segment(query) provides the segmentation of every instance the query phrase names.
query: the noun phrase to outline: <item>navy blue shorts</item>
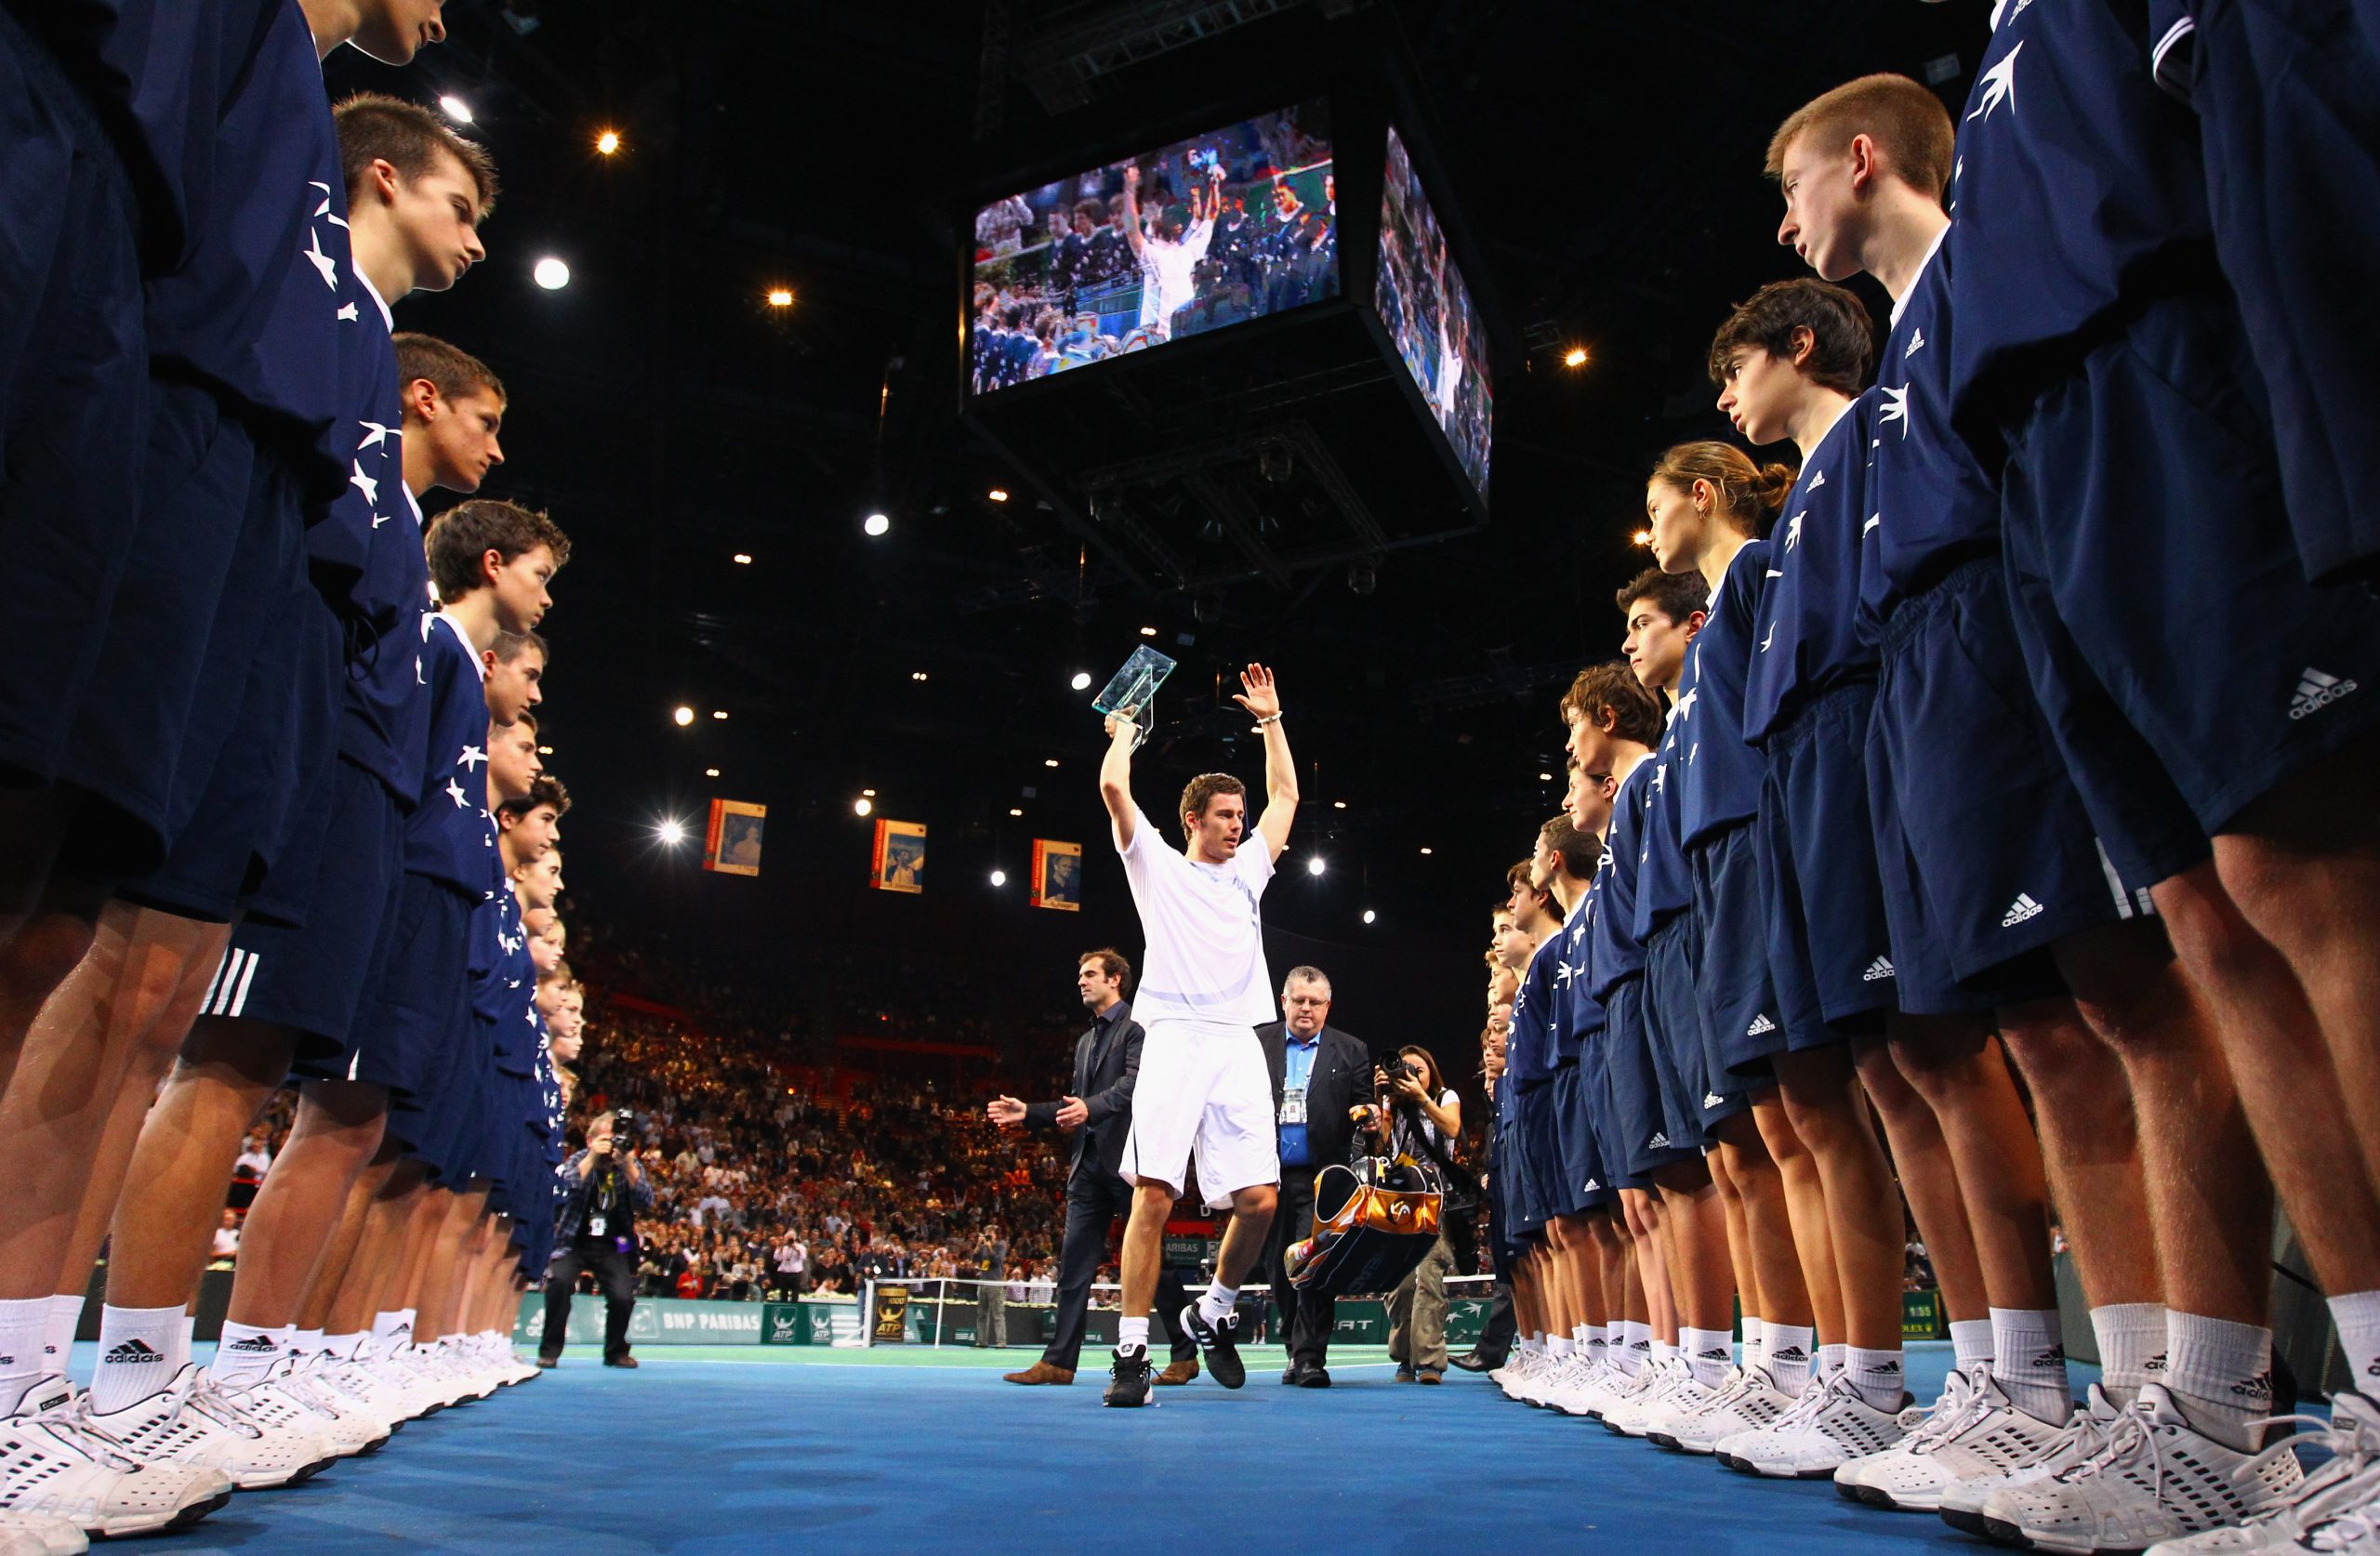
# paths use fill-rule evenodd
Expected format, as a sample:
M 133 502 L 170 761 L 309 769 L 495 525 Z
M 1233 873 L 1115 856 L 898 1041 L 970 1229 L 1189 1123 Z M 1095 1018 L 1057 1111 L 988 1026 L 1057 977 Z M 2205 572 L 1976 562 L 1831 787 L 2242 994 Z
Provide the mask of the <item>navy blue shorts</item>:
M 1896 983 L 1868 795 L 1865 749 L 1875 692 L 1874 683 L 1862 680 L 1836 686 L 1807 704 L 1771 736 L 1753 838 L 1768 926 L 1768 964 L 1790 1048 L 1797 1051 L 1881 1031 L 1883 1014 L 1896 1006 Z
M 1769 970 L 1763 896 L 1749 822 L 1706 838 L 1687 851 L 1695 924 L 1697 1008 L 1702 1022 L 1708 1077 L 1715 1077 L 1767 1075 L 1771 1055 L 1788 1048 L 1788 1031 L 1780 1019 Z
M 1646 967 L 1642 992 L 1643 1023 L 1665 1089 L 1664 1109 L 1692 1115 L 1703 1150 L 1711 1149 L 1719 1122 L 1750 1107 L 1752 1088 L 1743 1078 L 1712 1071 L 1699 1003 L 1698 972 L 1700 958 L 1693 914 L 1681 912 L 1655 930 L 1646 947 Z
M 358 1014 L 355 1078 L 386 1088 L 395 1100 L 427 1098 L 443 1084 L 456 1044 L 476 1022 L 469 1001 L 468 930 L 473 904 L 448 886 L 409 872 L 402 877 L 380 977 Z
M 2251 388 L 2258 373 L 2229 295 L 2213 284 L 2143 301 L 2136 316 L 2003 428 L 2009 447 L 2003 502 L 2009 589 L 2033 682 L 2079 789 L 2122 878 L 2149 886 L 2206 857 L 2205 839 L 2303 770 L 2380 730 L 2380 600 L 2361 588 L 2322 588 L 2307 583 L 2293 545 L 2264 414 Z M 2139 766 L 2151 754 L 2170 789 Z
M 1549 1206 L 1556 1214 L 1579 1215 L 1610 1203 L 1622 1184 L 1609 1170 L 1593 1100 L 1593 1055 L 1601 1045 L 1600 1035 L 1589 1035 L 1577 1062 L 1557 1068 L 1553 1084 L 1558 1171 Z
M 1554 1108 L 1554 1095 L 1550 1082 L 1525 1088 L 1519 1099 L 1514 1154 L 1516 1200 L 1514 1232 L 1522 1236 L 1540 1230 L 1551 1216 L 1549 1188 L 1558 1180 Z
M 1647 983 L 1644 976 L 1631 976 L 1611 986 L 1603 996 L 1606 1016 L 1606 1070 L 1613 1127 L 1624 1149 L 1617 1159 L 1628 1175 L 1641 1179 L 1671 1162 L 1699 1154 L 1707 1142 L 1698 1098 L 1687 1093 L 1669 1069 L 1648 1029 L 1646 1018 Z
M 2200 118 L 2216 247 L 2271 403 L 2279 473 L 2296 550 L 2309 578 L 2328 578 L 2380 561 L 2380 389 L 2368 367 L 2368 344 L 2380 336 L 2380 41 L 2358 26 L 2358 7 L 2347 0 L 2199 0 L 2187 92 Z M 2380 19 L 2380 7 L 2366 3 L 2364 20 Z
M 7 608 L 0 613 L 0 769 L 10 782 L 46 784 L 60 776 L 74 724 L 99 662 L 118 587 L 138 524 L 149 389 L 136 208 L 129 181 L 97 112 L 54 56 L 3 8 L 0 12 L 0 557 L 7 559 Z
M 443 1070 L 428 1090 L 391 1103 L 389 1128 L 403 1142 L 407 1153 L 423 1160 L 448 1187 L 460 1187 L 472 1177 L 485 1175 L 493 1148 L 494 1088 L 491 1038 L 488 1023 L 472 1014 L 446 1049 Z
M 317 812 L 301 830 L 280 875 L 304 877 L 311 890 L 302 930 L 246 918 L 235 931 L 219 978 L 202 1012 L 285 1025 L 301 1035 L 293 1074 L 298 1080 L 345 1080 L 357 1069 L 356 1018 L 365 992 L 377 986 L 403 878 L 403 818 L 385 785 L 360 767 L 341 759 L 318 796 Z
M 336 750 L 336 628 L 310 582 L 303 547 L 303 513 L 297 476 L 278 455 L 260 450 L 249 465 L 249 492 L 229 577 L 218 600 L 174 767 L 163 864 L 119 883 L 120 897 L 196 919 L 222 922 L 237 917 L 282 853 L 307 788 L 326 780 Z
M 1932 588 L 1904 601 L 1885 625 L 1881 674 L 1869 737 L 1870 801 L 1901 1008 L 1918 1014 L 1956 1014 L 2058 990 L 2040 986 L 2045 948 L 2076 933 L 2146 909 L 2146 892 L 2126 888 L 2104 855 L 2034 691 L 2013 623 L 1998 558 L 1963 563 Z

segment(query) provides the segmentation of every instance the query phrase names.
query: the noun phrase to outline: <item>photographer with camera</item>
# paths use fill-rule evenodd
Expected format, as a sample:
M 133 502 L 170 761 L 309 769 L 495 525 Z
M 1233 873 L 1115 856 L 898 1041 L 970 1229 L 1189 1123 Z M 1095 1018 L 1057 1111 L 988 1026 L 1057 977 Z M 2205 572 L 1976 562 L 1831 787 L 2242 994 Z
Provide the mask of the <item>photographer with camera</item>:
M 634 1150 L 630 1128 L 636 1118 L 627 1110 L 599 1114 L 587 1127 L 587 1146 L 563 1164 L 561 1172 L 554 1253 L 547 1275 L 545 1319 L 536 1365 L 543 1369 L 556 1366 L 565 1340 L 574 1290 L 581 1272 L 592 1272 L 607 1301 L 603 1358 L 605 1365 L 633 1368 L 639 1365 L 628 1349 L 628 1329 L 635 1300 L 638 1244 L 634 1228 L 634 1214 L 652 1208 L 654 1195 Z
M 1388 1298 L 1389 1349 L 1398 1382 L 1441 1383 L 1447 1364 L 1445 1280 L 1455 1265 L 1448 1232 L 1459 1222 L 1466 1227 L 1476 1202 L 1475 1180 L 1458 1160 L 1461 1126 L 1459 1096 L 1444 1083 L 1435 1058 L 1419 1046 L 1406 1046 L 1373 1070 L 1374 1101 L 1350 1111 L 1376 1154 L 1435 1164 L 1444 1183 L 1441 1235 L 1422 1261 Z

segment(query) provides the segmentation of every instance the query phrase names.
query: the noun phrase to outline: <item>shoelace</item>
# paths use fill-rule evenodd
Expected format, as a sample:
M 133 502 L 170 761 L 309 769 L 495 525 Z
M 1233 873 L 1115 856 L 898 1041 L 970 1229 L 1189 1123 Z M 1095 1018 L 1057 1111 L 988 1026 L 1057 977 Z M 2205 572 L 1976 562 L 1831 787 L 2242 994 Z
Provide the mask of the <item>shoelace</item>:
M 1838 1384 L 1847 1384 L 1847 1372 L 1840 1372 L 1824 1378 L 1814 1378 L 1788 1409 L 1765 1430 L 1779 1433 L 1810 1426 L 1830 1404 Z
M 78 1391 L 64 1403 L 36 1415 L 33 1419 L 100 1466 L 124 1474 L 146 1469 L 145 1463 L 91 1419 L 87 1393 Z
M 1903 1445 L 1911 1453 L 1928 1454 L 1951 1442 L 1989 1415 L 1992 1407 L 1987 1393 L 1964 1373 L 1952 1372 L 1946 1380 L 1944 1391 L 1930 1408 L 1921 1411 L 1914 1408 L 1900 1411 L 1897 1422 L 1908 1435 Z
M 2360 1418 L 2349 1415 L 2342 1427 L 2336 1415 L 2327 1418 L 2301 1413 L 2255 1418 L 2249 1427 L 2299 1426 L 2308 1430 L 2295 1434 L 2277 1437 L 2232 1471 L 2235 1482 L 2254 1483 L 2269 1465 L 2303 1445 L 2326 1447 L 2335 1456 L 2294 1488 L 2285 1501 L 2249 1521 L 2255 1523 L 2334 1492 L 2352 1481 L 2368 1478 L 2373 1483 L 2369 1490 L 2380 1495 L 2380 1431 Z
M 2380 1539 L 2380 1505 L 2367 1503 L 2362 1507 L 2347 1511 L 2318 1525 L 2307 1533 L 2307 1541 L 2314 1550 L 2325 1552 L 2347 1551 L 2358 1544 Z
M 174 1404 L 173 1418 L 178 1418 L 185 1410 L 193 1410 L 209 1419 L 253 1441 L 261 1440 L 266 1434 L 265 1429 L 218 1385 L 210 1375 L 202 1371 L 194 1375 L 187 1390 Z
M 2111 1422 L 2096 1416 L 2087 1404 L 2074 1411 L 2066 1424 L 2036 1449 L 2011 1465 L 2007 1473 L 2045 1464 L 2063 1455 L 2070 1454 L 2078 1459 L 2090 1457 L 2103 1447 Z M 2094 1385 L 2094 1398 L 2104 1398 L 2097 1393 Z
M 2163 1463 L 2162 1436 L 2168 1429 L 2161 1424 L 2152 1424 L 2136 1402 L 2124 1407 L 2109 1429 L 2107 1441 L 2096 1453 L 2058 1473 L 2058 1481 L 2074 1484 L 2112 1470 L 2130 1467 L 2145 1458 L 2150 1465 L 2150 1495 L 2162 1501 Z

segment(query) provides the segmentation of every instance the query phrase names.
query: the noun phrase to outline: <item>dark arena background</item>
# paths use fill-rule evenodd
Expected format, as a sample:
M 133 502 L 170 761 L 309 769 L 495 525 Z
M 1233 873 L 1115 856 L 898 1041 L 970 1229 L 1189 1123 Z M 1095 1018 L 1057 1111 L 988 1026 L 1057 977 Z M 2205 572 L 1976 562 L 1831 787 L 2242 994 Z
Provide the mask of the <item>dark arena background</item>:
M 2238 1546 L 2380 1554 L 2380 1085 L 2369 726 L 2360 745 L 2315 722 L 2364 718 L 2380 643 L 2368 609 L 2379 545 L 2310 580 L 2300 460 L 2325 365 L 2279 351 L 2259 282 L 2337 300 L 2314 336 L 2379 335 L 2376 0 L 359 0 L 365 14 L 417 13 L 443 31 L 403 68 L 336 46 L 322 60 L 332 102 L 372 92 L 423 108 L 501 170 L 483 257 L 450 290 L 424 284 L 394 321 L 462 348 L 502 378 L 501 457 L 477 494 L 551 516 L 569 560 L 552 578 L 535 726 L 515 756 L 566 782 L 564 867 L 532 851 L 502 929 L 474 941 L 474 989 L 535 940 L 562 941 L 567 1012 L 537 1003 L 531 1065 L 500 1088 L 541 1088 L 532 1201 L 425 1143 L 431 1081 L 378 1091 L 316 1272 L 369 1259 L 274 1339 L 238 1322 L 274 1174 L 339 1131 L 308 1110 L 364 1073 L 252 1088 L 252 1122 L 188 1324 L 133 1257 L 149 1165 L 211 1182 L 213 1155 L 157 1141 L 240 1068 L 207 1035 L 236 1032 L 259 967 L 242 930 L 181 973 L 171 1032 L 80 1069 L 49 1011 L 18 996 L 26 941 L 0 942 L 0 1174 L 99 1162 L 99 1197 L 0 1212 L 0 1261 L 76 1256 L 0 1297 L 0 1353 L 80 1316 L 0 1434 L 0 1556 L 141 1533 L 144 1549 L 309 1553 L 1642 1552 L 2202 1548 L 2159 1544 L 2268 1514 Z M 2166 315 L 2166 287 L 2232 295 L 2259 339 L 2217 407 L 2265 442 L 2224 454 L 2266 481 L 2256 546 L 2116 544 L 2161 574 L 2225 570 L 2318 644 L 2203 702 L 2290 709 L 2240 749 L 2284 754 L 2232 806 L 2176 794 L 2187 847 L 2150 880 L 2022 744 L 2080 748 L 2117 719 L 2124 678 L 2047 708 L 2031 690 L 2106 640 L 2026 638 L 2007 619 L 1997 528 L 1924 581 L 1983 578 L 1997 625 L 1926 640 L 1984 662 L 2017 702 L 1924 736 L 1979 752 L 1976 848 L 2086 855 L 2091 911 L 2003 894 L 1990 915 L 2012 933 L 2046 911 L 2074 936 L 1982 970 L 1944 966 L 1959 1014 L 1809 1013 L 1750 1074 L 1686 1075 L 1657 1037 L 1638 1055 L 1652 1114 L 1633 1175 L 1528 1133 L 1511 1095 L 1625 1109 L 1616 1060 L 1519 1067 L 1639 793 L 1580 761 L 1564 694 L 1605 666 L 1681 785 L 1682 680 L 1642 686 L 1628 671 L 1638 587 L 1686 524 L 1739 499 L 1659 462 L 1678 444 L 1752 454 L 1770 580 L 1799 541 L 1821 444 L 1751 446 L 1743 399 L 1824 323 L 1713 333 L 1762 290 L 1811 276 L 1765 159 L 1788 115 L 1876 72 L 1945 114 L 1964 151 L 1990 115 L 2081 115 L 2045 165 L 2151 142 L 2101 133 L 2092 92 L 2019 68 L 2009 29 L 2120 38 L 2158 133 L 2236 160 L 2233 183 L 2176 161 L 2143 184 L 2215 191 L 2214 236 L 2123 275 L 2123 300 L 2069 333 L 2096 349 Z M 1425 1048 L 1461 1113 L 1445 1233 L 1444 1356 L 1416 1353 L 1414 1297 L 1353 1290 L 1326 1309 L 1327 1372 L 1312 1369 L 1269 1257 L 1238 1297 L 1245 1389 L 1218 1388 L 1214 1352 L 1153 1409 L 1102 1408 L 1127 1342 L 1119 1220 L 1081 1266 L 1094 1272 L 1078 1373 L 1003 1380 L 1064 1348 L 1059 1281 L 1070 1170 L 1052 1101 L 1093 1091 L 1104 1029 L 1076 1069 L 1101 947 L 1143 966 L 1147 941 L 1102 797 L 1103 713 L 1091 705 L 1138 649 L 1173 662 L 1147 706 L 1131 784 L 1160 840 L 1178 842 L 1176 796 L 1196 774 L 1234 773 L 1267 804 L 1262 665 L 1276 676 L 1296 824 L 1262 901 L 1271 981 L 1318 969 L 1355 1104 Z M 617 1244 L 637 1304 L 608 1342 L 598 1272 L 548 1305 L 549 1168 L 570 1193 L 590 1133 L 618 1128 L 654 1201 Z M 99 1512 L 41 1489 L 67 1460 L 240 1465 L 334 1416 L 384 1429 L 294 1471 L 228 1469 L 172 1516 Z M 1849 424 L 1870 451 L 1906 410 L 1921 348 L 1857 253 Z M 2246 895 L 2321 841 L 2252 804 L 2300 768 L 2345 785 L 2289 814 L 2355 815 L 2303 916 L 2258 916 Z M 1686 1064 L 1746 1037 L 1706 933 L 1717 874 L 1678 904 Z M 1166 1225 L 1152 1361 L 1215 1273 L 1227 1216 L 1191 1194 Z M 172 1407 L 134 1434 L 105 1404 L 135 1310 L 183 1329 Z M 2261 231 L 2322 202 L 2294 133 L 2359 214 L 2307 271 L 2277 242 L 2252 272 L 2227 221 Z M 1699 1401 L 1803 1413 L 1783 1457 L 1672 1439 Z M 1746 840 L 1734 890 L 1805 938 L 1827 903 Z M 1925 413 L 1982 460 L 2021 462 L 2026 440 L 1971 403 Z M 1319 1076 L 1270 1042 L 1280 1126 L 1304 1150 Z M 2200 632 L 2180 589 L 2142 596 L 2188 619 L 2135 680 L 2198 675 Z M 2063 207 L 2092 243 L 2129 231 L 2118 179 Z M 221 1363 L 241 1343 L 288 1355 L 273 1404 Z M 1977 381 L 2071 366 L 2058 341 L 2016 341 Z M 1893 166 L 1809 221 L 1872 222 Z M 2203 1130 L 2123 1102 L 2200 1085 Z M 562 1255 L 602 1241 L 604 1206 L 564 1211 Z M 1872 1484 L 1836 1472 L 1840 1444 L 1894 1458 Z M 354 0 L 302 0 L 316 36 Z

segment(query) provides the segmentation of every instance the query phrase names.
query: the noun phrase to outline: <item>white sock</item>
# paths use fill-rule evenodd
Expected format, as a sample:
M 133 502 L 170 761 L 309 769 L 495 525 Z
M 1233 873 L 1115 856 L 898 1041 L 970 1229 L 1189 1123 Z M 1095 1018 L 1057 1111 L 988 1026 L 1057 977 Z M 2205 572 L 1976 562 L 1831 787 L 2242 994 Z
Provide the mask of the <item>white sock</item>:
M 1585 1344 L 1590 1362 L 1599 1365 L 1607 1363 L 1609 1352 L 1609 1325 L 1588 1325 L 1583 1326 L 1586 1338 Z
M 103 1306 L 99 1359 L 91 1389 L 91 1409 L 102 1414 L 119 1411 L 167 1390 L 178 1369 L 169 1361 L 179 1336 L 184 1312 L 180 1304 L 151 1309 L 128 1309 L 110 1304 Z
M 1871 1408 L 1887 1413 L 1897 1412 L 1908 1401 L 1901 1349 L 1873 1349 L 1845 1346 L 1844 1365 L 1854 1387 Z
M 350 1361 L 353 1359 L 367 1338 L 366 1332 L 358 1331 L 337 1335 L 324 1335 L 321 1347 L 337 1360 Z
M 1821 1378 L 1831 1378 L 1844 1370 L 1847 1364 L 1848 1344 L 1821 1344 L 1818 1348 L 1816 1376 Z
M 20 1299 L 0 1299 L 0 1415 L 11 1414 L 37 1379 L 55 1369 L 45 1352 L 44 1335 L 50 1315 L 47 1298 Z
M 1664 1365 L 1679 1356 L 1679 1347 L 1674 1343 L 1655 1338 L 1652 1344 L 1652 1361 L 1657 1365 Z
M 2179 1400 L 2191 1425 L 2203 1434 L 2241 1452 L 2254 1451 L 2260 1445 L 2261 1432 L 2246 1423 L 2272 1412 L 2271 1331 L 2266 1327 L 2168 1310 L 2168 1389 Z
M 1198 1300 L 1198 1313 L 1200 1318 L 1210 1325 L 1220 1325 L 1230 1316 L 1236 1305 L 1236 1289 L 1216 1281 L 1210 1285 Z
M 1954 1350 L 1955 1365 L 1960 1371 L 1966 1371 L 1979 1365 L 1989 1367 L 1995 1360 L 1993 1325 L 1991 1319 L 1980 1320 L 1954 1320 L 1948 1325 Z
M 170 1355 L 171 1367 L 177 1373 L 193 1360 L 195 1316 L 185 1310 L 180 1322 L 174 1332 L 174 1349 Z
M 84 1294 L 52 1295 L 48 1299 L 48 1316 L 43 1338 L 43 1350 L 48 1370 L 61 1376 L 67 1373 L 73 1346 L 86 1302 Z
M 1765 1321 L 1763 1333 L 1764 1361 L 1779 1392 L 1797 1399 L 1811 1378 L 1817 1349 L 1814 1327 Z
M 1996 1308 L 1990 1309 L 1995 1357 L 1992 1373 L 2016 1407 L 2036 1419 L 2062 1426 L 2073 1407 L 2060 1317 L 2056 1310 L 2016 1310 Z
M 1583 1352 L 1588 1350 L 1592 1338 L 1592 1326 L 1582 1323 L 1573 1326 L 1571 1333 L 1572 1348 L 1574 1352 Z
M 225 1321 L 210 1371 L 217 1380 L 231 1388 L 263 1379 L 288 1352 L 290 1329 L 276 1327 L 262 1327 Z
M 1759 1362 L 1764 1340 L 1764 1321 L 1756 1316 L 1745 1315 L 1740 1320 L 1742 1363 L 1747 1367 Z
M 292 1329 L 288 1349 L 293 1354 L 302 1357 L 323 1352 L 326 1347 L 327 1342 L 324 1331 L 320 1328 L 305 1329 Z
M 1732 1338 L 1728 1332 L 1683 1327 L 1680 1331 L 1681 1348 L 1686 1355 L 1695 1379 L 1707 1388 L 1717 1389 L 1724 1385 L 1733 1357 Z
M 1556 1334 L 1548 1337 L 1548 1347 L 1550 1353 L 1557 1359 L 1567 1358 L 1573 1352 L 1574 1341 L 1570 1337 Z
M 416 1316 L 415 1309 L 384 1311 L 376 1314 L 372 1329 L 373 1338 L 384 1346 L 410 1343 Z
M 2130 1404 L 2146 1383 L 2165 1379 L 2168 1325 L 2166 1309 L 2160 1303 L 2109 1304 L 2091 1311 L 2090 1314 L 2102 1367 L 2101 1389 L 2119 1409 Z
M 2368 1398 L 2380 1398 L 2380 1289 L 2331 1297 L 2328 1301 L 2351 1377 L 2361 1386 L 2355 1391 Z
M 1150 1322 L 1146 1316 L 1120 1318 L 1118 1322 L 1118 1352 L 1146 1351 L 1148 1339 Z
M 1650 1358 L 1652 1340 L 1650 1324 L 1622 1319 L 1618 1325 L 1620 1332 L 1620 1364 L 1626 1374 L 1634 1377 Z

